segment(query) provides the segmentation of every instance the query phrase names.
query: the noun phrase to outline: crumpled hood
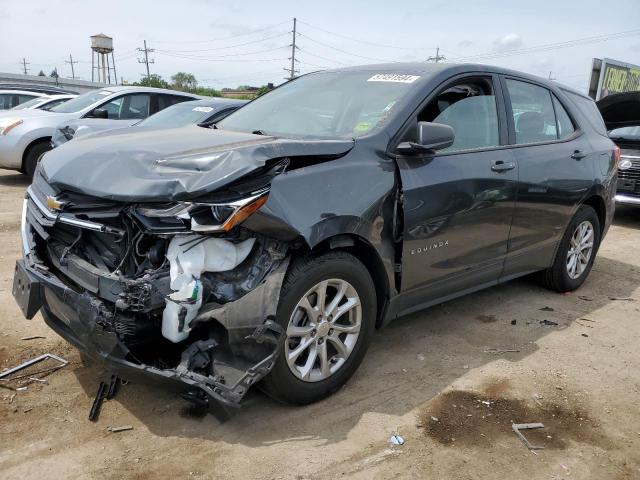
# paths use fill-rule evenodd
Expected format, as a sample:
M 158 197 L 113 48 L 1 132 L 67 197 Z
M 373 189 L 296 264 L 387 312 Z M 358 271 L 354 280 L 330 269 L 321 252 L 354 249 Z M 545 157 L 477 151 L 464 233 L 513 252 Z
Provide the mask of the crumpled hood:
M 167 130 L 132 131 L 125 129 L 94 135 L 69 142 L 47 153 L 42 161 L 42 172 L 49 183 L 56 189 L 73 191 L 96 197 L 127 202 L 156 202 L 188 199 L 211 192 L 265 165 L 268 160 L 283 157 L 310 156 L 339 156 L 348 152 L 355 143 L 351 140 L 294 140 L 237 132 L 209 129 L 191 125 Z

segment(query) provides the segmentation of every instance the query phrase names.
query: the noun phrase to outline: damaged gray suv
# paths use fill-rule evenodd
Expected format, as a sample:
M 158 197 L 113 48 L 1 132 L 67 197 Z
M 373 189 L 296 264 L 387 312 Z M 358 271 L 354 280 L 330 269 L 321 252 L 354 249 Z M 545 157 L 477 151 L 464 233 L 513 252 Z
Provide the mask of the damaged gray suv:
M 164 131 L 104 134 L 74 141 L 46 154 L 25 197 L 22 228 L 25 257 L 16 264 L 14 294 L 27 319 L 40 311 L 48 325 L 88 356 L 105 362 L 122 379 L 152 378 L 182 387 L 190 397 L 226 407 L 237 406 L 254 383 L 279 400 L 301 404 L 324 398 L 345 383 L 363 359 L 374 330 L 396 317 L 536 271 L 547 286 L 563 293 L 583 284 L 613 216 L 618 150 L 608 137 L 593 100 L 573 90 L 521 73 L 481 65 L 393 64 L 340 69 L 305 75 L 253 101 L 209 129 L 194 125 Z

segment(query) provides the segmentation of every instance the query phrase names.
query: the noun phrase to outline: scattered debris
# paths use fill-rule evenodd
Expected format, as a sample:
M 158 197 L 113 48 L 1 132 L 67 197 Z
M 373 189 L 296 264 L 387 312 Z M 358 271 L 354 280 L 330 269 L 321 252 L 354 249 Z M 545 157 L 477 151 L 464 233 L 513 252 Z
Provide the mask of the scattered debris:
M 539 401 L 544 398 L 544 397 L 536 393 L 537 394 L 533 394 L 532 396 L 534 400 L 540 407 L 544 409 L 544 405 Z
M 468 365 L 464 365 L 463 368 L 464 369 L 469 369 L 469 366 Z
M 23 413 L 27 413 L 32 410 L 33 410 L 33 407 L 27 407 L 29 408 L 25 408 L 23 411 Z
M 517 324 L 517 320 L 515 319 L 514 318 L 511 322 L 511 325 L 515 325 Z
M 540 450 L 546 448 L 543 446 L 538 446 L 532 445 L 520 431 L 524 429 L 535 429 L 544 428 L 544 425 L 541 423 L 527 423 L 525 424 L 512 424 L 512 429 L 516 434 L 522 441 L 529 450 Z
M 7 377 L 16 372 L 22 370 L 42 361 L 47 359 L 51 359 L 60 363 L 55 367 L 55 371 L 56 370 L 65 366 L 68 364 L 68 361 L 62 358 L 50 353 L 46 353 L 30 360 L 26 361 L 19 365 L 15 367 L 6 370 L 0 373 L 0 380 L 12 380 L 7 378 Z
M 591 297 L 583 295 L 579 295 L 578 298 L 584 301 L 592 301 L 595 300 Z
M 19 387 L 14 390 L 18 391 L 25 391 L 29 388 L 25 386 L 23 387 Z
M 540 324 L 544 326 L 557 326 L 559 325 L 557 322 L 545 319 L 540 321 Z
M 498 320 L 496 316 L 494 315 L 477 315 L 476 318 L 477 319 L 483 323 L 492 323 L 497 321 Z
M 580 320 L 576 320 L 576 323 L 581 326 L 588 328 L 595 328 L 591 325 L 587 325 L 580 322 Z
M 581 336 L 586 337 L 588 337 L 588 334 L 584 333 L 582 333 Z
M 628 297 L 609 297 L 609 300 L 616 301 L 625 301 L 634 302 L 635 300 L 635 299 Z
M 538 309 L 541 311 L 550 312 L 554 311 L 554 308 L 546 306 L 545 307 Z
M 99 387 L 92 405 L 88 418 L 90 421 L 95 422 L 98 420 L 99 415 L 102 404 L 106 396 L 107 385 L 103 382 L 100 382 Z
M 421 354 L 418 354 L 417 357 L 417 359 L 421 361 L 425 361 L 425 356 Z
M 13 401 L 15 398 L 17 394 L 15 393 L 11 395 L 9 399 L 9 404 L 13 403 Z
M 47 384 L 48 386 L 49 382 L 45 379 L 44 379 L 33 377 L 29 377 L 29 381 L 34 382 L 45 384 Z
M 125 431 L 133 430 L 133 426 L 129 425 L 125 425 L 127 426 L 113 427 L 108 427 L 107 430 L 113 433 L 115 433 Z
M 596 323 L 596 321 L 588 318 L 581 318 L 578 320 L 584 321 Z
M 484 350 L 484 353 L 497 354 L 512 353 L 516 353 L 521 351 L 517 349 L 504 349 L 490 348 Z
M 404 438 L 399 435 L 395 434 L 390 437 L 389 442 L 392 445 L 399 446 L 404 444 L 405 442 Z
M 24 341 L 39 339 L 46 339 L 46 337 L 41 335 L 34 335 L 32 336 L 22 337 L 21 340 Z
M 432 421 L 437 422 L 440 420 L 437 417 L 433 416 L 430 417 Z

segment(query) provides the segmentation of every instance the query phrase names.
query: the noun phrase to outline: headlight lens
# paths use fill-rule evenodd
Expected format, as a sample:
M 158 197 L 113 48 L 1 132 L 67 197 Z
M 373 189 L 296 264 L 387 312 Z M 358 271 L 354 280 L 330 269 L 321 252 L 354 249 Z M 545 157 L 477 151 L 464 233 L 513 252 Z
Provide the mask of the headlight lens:
M 60 131 L 64 136 L 67 140 L 72 140 L 75 134 L 75 130 L 68 126 L 64 126 L 66 127 L 61 128 Z
M 7 118 L 5 119 L 0 119 L 0 135 L 7 135 L 10 130 L 18 126 L 23 123 L 23 119 L 13 118 Z
M 203 232 L 228 232 L 258 210 L 268 200 L 268 192 L 264 191 L 244 199 L 227 203 L 192 203 L 182 202 L 164 207 L 137 207 L 138 213 L 148 218 L 177 218 L 190 221 L 192 231 Z

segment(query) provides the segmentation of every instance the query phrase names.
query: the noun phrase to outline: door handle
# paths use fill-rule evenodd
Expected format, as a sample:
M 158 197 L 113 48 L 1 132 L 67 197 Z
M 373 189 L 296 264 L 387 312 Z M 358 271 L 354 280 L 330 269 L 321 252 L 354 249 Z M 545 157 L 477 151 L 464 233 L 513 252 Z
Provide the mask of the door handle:
M 503 172 L 511 170 L 515 168 L 516 166 L 515 162 L 505 162 L 501 160 L 497 160 L 499 161 L 494 161 L 491 167 L 492 171 L 497 172 Z
M 587 154 L 582 152 L 578 150 L 576 150 L 569 156 L 573 159 L 578 161 L 587 156 Z

